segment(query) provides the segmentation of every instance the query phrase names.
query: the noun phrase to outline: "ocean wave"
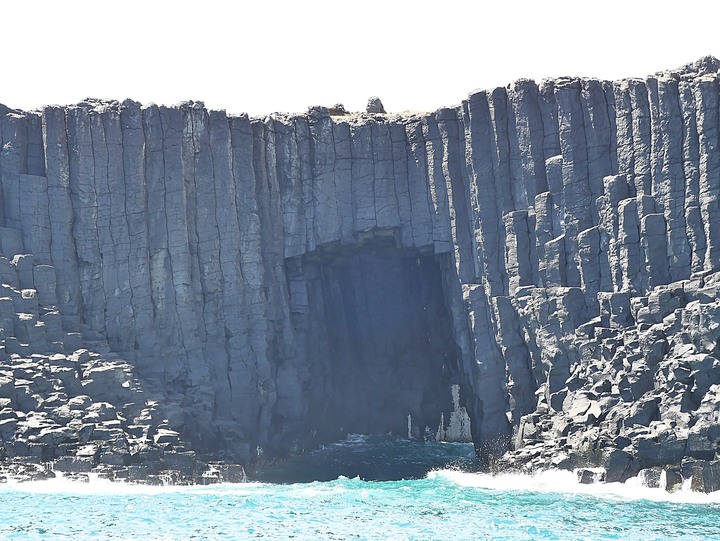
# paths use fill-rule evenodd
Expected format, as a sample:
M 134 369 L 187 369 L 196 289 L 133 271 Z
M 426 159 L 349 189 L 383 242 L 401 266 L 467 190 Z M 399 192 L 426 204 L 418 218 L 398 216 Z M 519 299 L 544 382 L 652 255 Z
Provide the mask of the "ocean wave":
M 217 483 L 209 485 L 148 485 L 106 480 L 90 474 L 88 482 L 64 477 L 60 474 L 56 478 L 44 480 L 19 482 L 12 480 L 0 485 L 0 492 L 6 491 L 41 494 L 98 495 L 116 496 L 129 495 L 160 495 L 175 494 L 227 496 L 260 496 L 264 493 L 271 494 L 283 493 L 287 496 L 302 497 L 343 493 L 361 487 L 369 482 L 356 477 L 350 478 L 341 475 L 337 479 L 329 481 L 317 481 L 306 483 L 281 484 L 260 482 L 234 483 Z
M 428 472 L 427 479 L 440 480 L 464 487 L 500 491 L 517 491 L 572 494 L 583 494 L 612 499 L 631 500 L 648 500 L 662 502 L 705 504 L 720 504 L 720 491 L 708 494 L 696 492 L 686 489 L 671 493 L 659 488 L 650 488 L 642 485 L 641 481 L 636 477 L 629 479 L 625 482 L 585 484 L 578 483 L 577 475 L 573 471 L 559 470 L 546 470 L 535 474 L 507 473 L 494 474 L 465 472 L 457 469 L 442 469 Z
M 267 483 L 252 482 L 239 484 L 235 483 L 218 483 L 210 485 L 149 485 L 115 481 L 100 478 L 89 473 L 89 479 L 84 481 L 63 477 L 61 473 L 56 473 L 57 477 L 51 479 L 19 482 L 11 479 L 0 485 L 0 491 L 9 491 L 39 494 L 48 494 L 61 493 L 79 495 L 149 495 L 175 493 L 186 493 L 203 494 L 220 492 L 237 494 L 244 493 L 255 493 L 274 486 Z
M 634 539 L 692 541 L 717 539 L 720 507 L 645 501 L 626 503 L 641 491 L 664 500 L 711 502 L 716 495 L 694 494 L 671 495 L 630 484 L 578 485 L 570 472 L 547 472 L 534 476 L 504 474 L 495 476 L 446 469 L 438 470 L 421 479 L 393 481 L 369 481 L 341 476 L 333 481 L 291 484 L 250 483 L 235 485 L 181 486 L 162 487 L 112 483 L 98 478 L 85 483 L 65 479 L 2 485 L 0 491 L 3 518 L 0 522 L 0 538 L 117 540 L 218 539 L 289 539 L 446 539 L 541 540 Z
M 632 478 L 624 483 L 579 484 L 576 473 L 563 470 L 548 470 L 534 474 L 506 473 L 494 474 L 469 472 L 456 468 L 434 469 L 425 475 L 425 480 L 370 481 L 357 476 L 348 477 L 341 475 L 332 480 L 285 484 L 254 482 L 239 484 L 224 484 L 184 486 L 171 485 L 159 486 L 114 482 L 91 475 L 88 483 L 61 477 L 40 481 L 18 482 L 10 480 L 0 486 L 0 492 L 16 492 L 41 494 L 100 495 L 116 496 L 129 495 L 164 495 L 173 494 L 258 497 L 282 494 L 293 499 L 337 495 L 385 486 L 400 489 L 407 488 L 412 483 L 419 483 L 427 488 L 454 487 L 502 492 L 551 493 L 569 495 L 586 495 L 612 500 L 630 501 L 635 500 L 689 504 L 720 504 L 720 491 L 709 494 L 704 494 L 687 489 L 671 493 L 659 488 L 644 487 L 640 478 Z

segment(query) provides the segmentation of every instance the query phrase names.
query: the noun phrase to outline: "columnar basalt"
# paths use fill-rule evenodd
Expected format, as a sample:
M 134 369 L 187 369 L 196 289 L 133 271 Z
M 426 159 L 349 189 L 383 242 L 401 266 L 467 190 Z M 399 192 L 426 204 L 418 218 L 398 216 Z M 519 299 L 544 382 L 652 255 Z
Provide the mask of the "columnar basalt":
M 422 427 L 435 425 L 451 405 L 450 386 L 459 384 L 479 454 L 533 467 L 601 462 L 622 478 L 644 468 L 674 465 L 712 487 L 720 437 L 720 371 L 716 283 L 720 267 L 719 60 L 709 58 L 647 78 L 614 82 L 575 78 L 515 82 L 507 87 L 472 93 L 461 105 L 425 114 L 346 113 L 340 109 L 311 108 L 306 115 L 230 116 L 192 101 L 173 107 L 90 100 L 74 105 L 26 112 L 0 107 L 0 223 L 2 296 L 0 303 L 6 367 L 49 352 L 67 356 L 83 345 L 105 342 L 131 364 L 139 382 L 178 398 L 166 419 L 197 450 L 248 462 L 259 455 L 276 456 L 342 437 L 349 431 L 402 433 L 408 414 Z M 16 397 L 8 409 L 23 410 Z

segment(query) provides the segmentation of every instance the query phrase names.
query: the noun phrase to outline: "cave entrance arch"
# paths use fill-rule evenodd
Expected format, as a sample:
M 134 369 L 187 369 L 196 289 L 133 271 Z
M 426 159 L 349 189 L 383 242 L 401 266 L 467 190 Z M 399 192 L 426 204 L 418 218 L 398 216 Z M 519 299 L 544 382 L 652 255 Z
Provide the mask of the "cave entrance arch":
M 291 300 L 292 321 L 296 339 L 305 356 L 308 376 L 304 391 L 307 407 L 306 437 L 314 444 L 340 440 L 350 433 L 408 435 L 408 414 L 412 420 L 411 430 L 414 437 L 422 437 L 426 426 L 436 431 L 443 411 L 446 417 L 452 409 L 451 385 L 458 383 L 459 352 L 455 344 L 451 317 L 445 302 L 441 258 L 451 258 L 450 254 L 434 254 L 431 250 L 398 248 L 393 236 L 375 236 L 357 244 L 326 246 L 302 256 L 285 260 Z

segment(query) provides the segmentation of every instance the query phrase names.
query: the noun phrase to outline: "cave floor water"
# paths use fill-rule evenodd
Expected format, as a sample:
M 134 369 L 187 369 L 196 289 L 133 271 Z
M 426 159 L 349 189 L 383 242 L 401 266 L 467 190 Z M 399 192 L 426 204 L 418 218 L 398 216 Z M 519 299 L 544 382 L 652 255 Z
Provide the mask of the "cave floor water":
M 472 448 L 462 444 L 426 444 L 353 438 L 324 448 L 298 464 L 296 479 L 307 477 L 314 464 L 324 460 L 333 465 L 317 472 L 320 479 L 310 482 L 252 482 L 248 484 L 183 487 L 153 487 L 104 482 L 74 483 L 62 479 L 22 484 L 9 483 L 0 487 L 0 539 L 114 540 L 287 539 L 312 540 L 595 540 L 720 540 L 720 494 L 668 493 L 629 482 L 625 484 L 578 485 L 571 472 L 547 472 L 538 476 L 506 475 L 495 476 L 461 470 L 472 466 Z M 345 471 L 357 471 L 357 477 L 340 476 L 325 481 L 343 466 L 343 457 L 347 457 Z M 406 479 L 371 480 L 391 477 L 392 467 L 406 467 Z M 445 465 L 436 464 L 445 456 Z

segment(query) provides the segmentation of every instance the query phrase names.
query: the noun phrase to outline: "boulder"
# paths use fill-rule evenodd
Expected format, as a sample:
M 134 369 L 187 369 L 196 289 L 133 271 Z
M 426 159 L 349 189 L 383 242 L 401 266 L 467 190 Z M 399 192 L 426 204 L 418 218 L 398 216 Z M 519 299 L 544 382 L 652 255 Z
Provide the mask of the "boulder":
M 592 484 L 605 482 L 606 478 L 606 472 L 604 468 L 580 468 L 575 471 L 579 484 Z
M 83 456 L 81 457 L 63 457 L 53 461 L 53 470 L 62 472 L 73 473 L 84 473 L 92 471 L 92 470 L 96 463 L 95 458 Z
M 368 99 L 368 102 L 366 108 L 366 112 L 372 114 L 382 114 L 386 113 L 385 109 L 379 97 L 373 96 Z

